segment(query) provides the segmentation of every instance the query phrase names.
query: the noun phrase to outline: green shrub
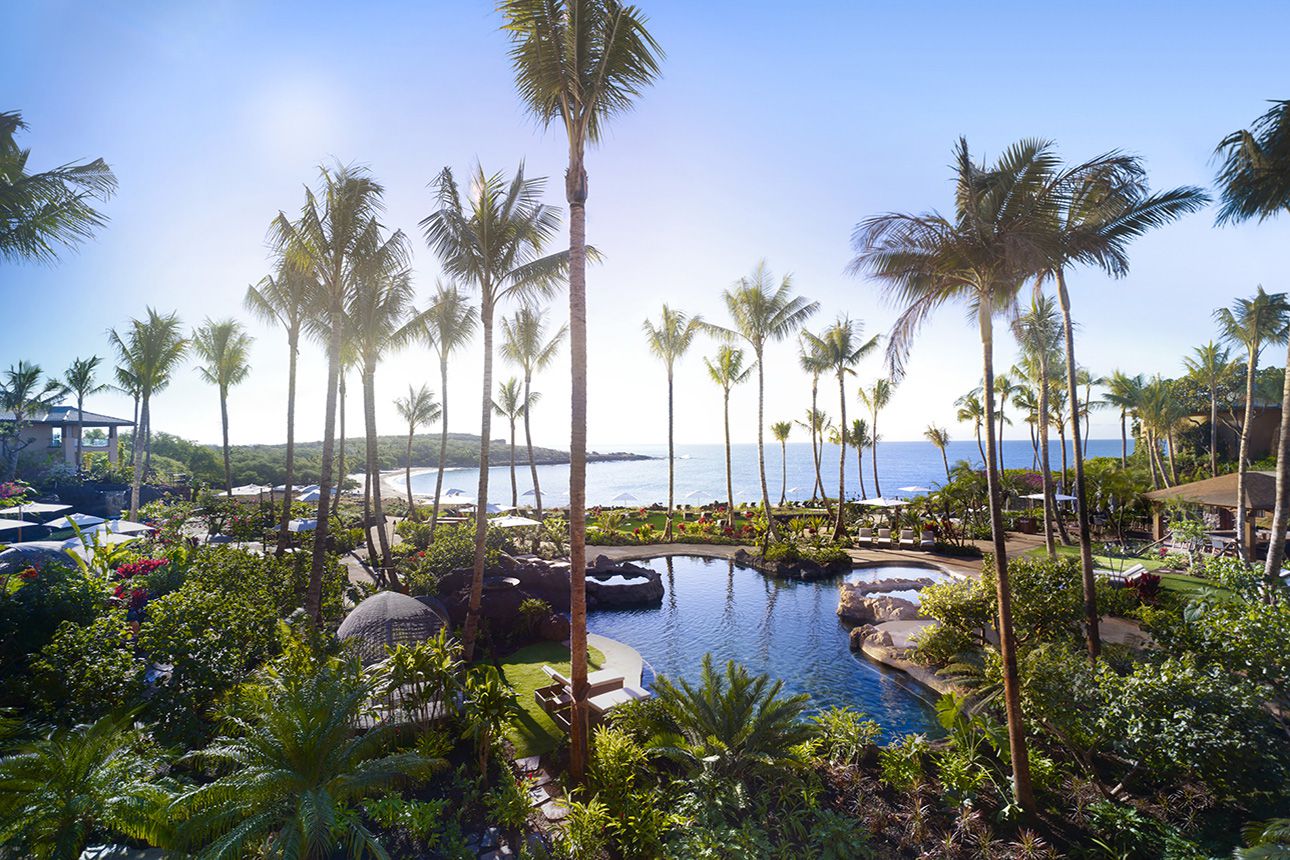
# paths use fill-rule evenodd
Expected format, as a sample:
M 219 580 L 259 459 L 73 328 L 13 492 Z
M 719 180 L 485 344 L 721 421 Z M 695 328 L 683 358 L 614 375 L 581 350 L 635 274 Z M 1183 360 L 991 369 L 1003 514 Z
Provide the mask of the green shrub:
M 468 523 L 449 525 L 441 525 L 437 528 L 434 541 L 424 549 L 408 557 L 400 574 L 404 584 L 412 594 L 435 594 L 438 590 L 438 580 L 453 570 L 471 567 L 473 563 L 475 539 L 474 526 Z M 511 548 L 509 540 L 500 529 L 491 529 L 487 532 L 485 563 L 490 566 L 497 564 L 501 553 Z
M 27 705 L 29 695 L 23 688 L 27 675 L 29 657 L 42 650 L 52 639 L 63 622 L 87 626 L 106 608 L 109 592 L 103 580 L 70 564 L 47 564 L 36 571 L 31 579 L 10 578 L 10 587 L 17 581 L 22 585 L 0 600 L 0 684 L 4 701 L 18 705 Z
M 55 722 L 67 725 L 92 722 L 114 710 L 133 703 L 142 690 L 143 663 L 133 652 L 132 634 L 122 611 L 111 611 L 100 616 L 87 626 L 65 620 L 32 664 L 37 692 L 46 715 Z
M 937 667 L 948 665 L 961 655 L 974 647 L 975 642 L 972 637 L 961 629 L 943 624 L 929 625 L 918 631 L 911 639 L 912 648 L 911 655 L 914 661 L 924 666 Z
M 881 731 L 878 724 L 861 713 L 848 707 L 833 707 L 814 715 L 810 718 L 818 727 L 817 736 L 810 742 L 812 755 L 835 765 L 856 765 L 873 746 Z

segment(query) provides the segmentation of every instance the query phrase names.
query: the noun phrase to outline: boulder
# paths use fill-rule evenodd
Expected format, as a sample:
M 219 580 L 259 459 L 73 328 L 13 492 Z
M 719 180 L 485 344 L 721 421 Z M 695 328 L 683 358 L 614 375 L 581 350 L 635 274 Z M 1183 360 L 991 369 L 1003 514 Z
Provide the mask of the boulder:
M 840 590 L 840 597 L 837 614 L 845 621 L 857 624 L 870 624 L 896 620 L 912 620 L 920 617 L 919 607 L 910 601 L 881 594 L 874 595 L 853 584 L 844 584 Z
M 865 644 L 870 644 L 885 647 L 892 647 L 893 641 L 889 633 L 870 624 L 866 624 L 851 629 L 849 636 L 849 644 L 852 651 L 861 650 Z
M 570 621 L 562 615 L 552 614 L 542 620 L 538 630 L 539 635 L 544 641 L 561 642 L 568 640 L 570 636 Z
M 625 566 L 611 572 L 599 571 L 594 575 L 589 574 L 586 580 L 586 591 L 589 601 L 599 608 L 616 608 L 657 604 L 662 601 L 664 590 L 660 574 L 653 570 L 631 566 Z

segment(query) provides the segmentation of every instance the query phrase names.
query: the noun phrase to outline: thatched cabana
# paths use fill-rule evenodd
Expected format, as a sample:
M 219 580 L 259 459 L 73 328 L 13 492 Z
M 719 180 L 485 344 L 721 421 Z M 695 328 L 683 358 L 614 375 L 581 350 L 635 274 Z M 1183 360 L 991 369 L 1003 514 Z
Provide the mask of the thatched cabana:
M 1237 473 L 1231 473 L 1216 477 L 1145 493 L 1144 498 L 1154 503 L 1162 503 L 1175 500 L 1227 512 L 1232 515 L 1239 507 L 1237 496 Z M 1253 548 L 1255 544 L 1254 518 L 1256 514 L 1270 512 L 1276 507 L 1276 474 L 1269 471 L 1248 471 L 1245 477 L 1244 507 L 1247 512 L 1245 535 L 1240 536 L 1244 546 Z M 1153 506 L 1153 539 L 1160 540 L 1164 538 L 1164 528 L 1159 504 Z

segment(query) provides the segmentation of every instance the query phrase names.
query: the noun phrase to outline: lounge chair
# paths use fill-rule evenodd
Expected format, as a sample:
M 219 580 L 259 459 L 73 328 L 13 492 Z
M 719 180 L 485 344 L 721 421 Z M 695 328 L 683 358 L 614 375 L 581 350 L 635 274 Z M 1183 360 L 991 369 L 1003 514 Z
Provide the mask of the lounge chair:
M 916 543 L 913 530 L 911 529 L 902 529 L 900 533 L 899 544 L 901 548 L 911 548 L 915 547 Z
M 600 717 L 613 708 L 628 702 L 642 700 L 650 697 L 650 693 L 642 688 L 631 686 L 622 686 L 617 689 L 606 692 L 588 699 L 588 707 L 596 717 Z
M 934 549 L 936 544 L 934 532 L 929 530 L 923 530 L 920 539 L 920 548 L 926 550 Z
M 872 545 L 874 540 L 874 530 L 870 527 L 862 527 L 858 530 L 857 541 L 858 543 L 866 545 Z
M 588 697 L 620 688 L 624 685 L 624 679 L 622 675 L 607 669 L 590 672 L 587 678 L 588 688 L 587 693 Z M 572 681 L 545 664 L 542 669 L 555 683 L 563 687 L 568 691 L 572 691 Z
M 878 536 L 875 543 L 879 546 L 885 546 L 889 547 L 893 546 L 893 542 L 890 528 L 880 528 L 878 531 Z

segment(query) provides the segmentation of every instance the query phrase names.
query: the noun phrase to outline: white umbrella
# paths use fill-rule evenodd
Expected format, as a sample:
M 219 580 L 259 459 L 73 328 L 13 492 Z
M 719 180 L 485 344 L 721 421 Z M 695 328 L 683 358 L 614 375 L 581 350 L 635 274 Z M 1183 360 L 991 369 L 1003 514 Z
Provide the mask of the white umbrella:
M 270 491 L 270 487 L 251 484 L 232 488 L 230 492 L 231 496 L 255 496 Z M 285 490 L 285 484 L 282 489 Z
M 898 491 L 909 493 L 919 493 L 923 494 L 933 492 L 932 488 L 919 486 L 907 486 L 898 488 Z
M 458 497 L 464 497 L 469 495 L 465 491 L 458 488 L 451 488 L 443 495 L 447 498 Z
M 4 536 L 8 533 L 13 533 L 20 541 L 23 530 L 34 531 L 46 528 L 40 524 L 14 518 L 15 519 L 0 519 L 0 536 Z
M 614 497 L 613 496 L 613 501 L 637 501 L 637 498 L 629 492 L 623 492 Z
M 75 550 L 81 548 L 91 549 L 97 545 L 104 546 L 114 544 L 126 543 L 137 539 L 135 535 L 114 533 L 88 532 L 79 537 L 73 537 L 62 542 L 61 546 L 65 549 Z
M 690 492 L 685 495 L 685 498 L 690 499 L 698 498 L 702 497 L 706 494 L 701 491 L 696 490 Z
M 302 493 L 296 497 L 297 501 L 306 502 L 316 502 L 320 500 L 322 496 L 320 488 L 315 487 Z M 332 488 L 331 494 L 334 498 L 337 493 L 336 488 Z
M 907 500 L 899 499 L 889 499 L 881 497 L 875 497 L 870 499 L 860 500 L 859 504 L 873 507 L 892 508 L 904 506 L 908 504 Z
M 63 513 L 72 509 L 71 505 L 40 503 L 24 503 L 18 506 L 0 509 L 0 516 L 13 517 L 20 517 L 30 514 Z
M 119 534 L 124 535 L 148 533 L 154 531 L 153 527 L 140 523 L 124 520 L 109 520 L 83 530 L 82 534 L 86 535 L 97 534 Z
M 317 526 L 317 519 L 294 519 L 289 521 L 287 528 L 288 532 L 307 532 L 314 531 Z
M 1058 493 L 1054 493 L 1054 499 L 1057 501 L 1076 501 L 1077 497 Z M 1042 493 L 1032 493 L 1021 497 L 1030 500 L 1043 500 L 1044 496 Z
M 501 516 L 488 520 L 489 525 L 501 528 L 510 528 L 540 526 L 540 522 L 530 518 L 519 516 Z
M 499 514 L 508 511 L 515 510 L 514 506 L 506 505 L 500 505 L 493 503 L 489 503 L 483 507 L 485 514 Z M 474 505 L 466 505 L 466 507 L 478 507 Z
M 106 522 L 104 518 L 78 513 L 73 513 L 49 522 L 44 525 L 54 529 L 66 529 L 71 528 L 73 524 L 80 528 L 84 528 L 97 525 Z

